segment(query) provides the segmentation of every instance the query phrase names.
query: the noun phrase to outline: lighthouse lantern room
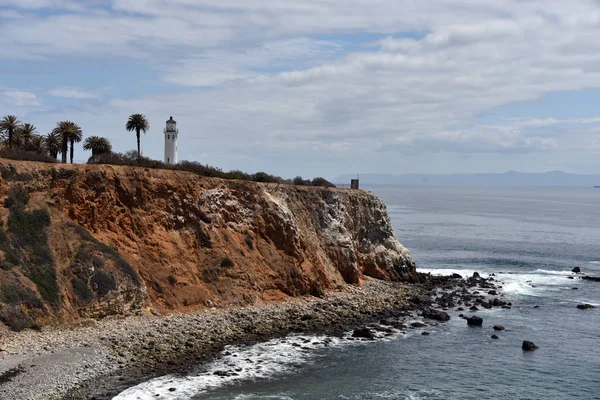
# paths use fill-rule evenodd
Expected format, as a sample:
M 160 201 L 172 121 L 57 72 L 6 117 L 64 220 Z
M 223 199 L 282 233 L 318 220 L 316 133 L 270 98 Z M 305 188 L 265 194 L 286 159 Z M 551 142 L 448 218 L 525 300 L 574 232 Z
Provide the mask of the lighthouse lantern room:
M 178 162 L 177 157 L 177 142 L 178 130 L 176 127 L 176 122 L 171 115 L 169 120 L 166 123 L 166 129 L 164 130 L 165 140 L 165 147 L 164 162 L 167 164 L 175 164 Z

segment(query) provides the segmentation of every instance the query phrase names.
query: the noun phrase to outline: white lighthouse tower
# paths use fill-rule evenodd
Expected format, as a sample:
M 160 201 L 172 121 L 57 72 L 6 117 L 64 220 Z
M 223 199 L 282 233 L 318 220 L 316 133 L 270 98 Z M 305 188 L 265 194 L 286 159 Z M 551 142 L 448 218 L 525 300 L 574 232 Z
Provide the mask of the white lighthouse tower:
M 178 162 L 177 155 L 177 142 L 178 130 L 176 127 L 176 122 L 171 115 L 170 119 L 166 123 L 166 128 L 164 131 L 165 142 L 164 159 L 165 164 L 175 164 Z

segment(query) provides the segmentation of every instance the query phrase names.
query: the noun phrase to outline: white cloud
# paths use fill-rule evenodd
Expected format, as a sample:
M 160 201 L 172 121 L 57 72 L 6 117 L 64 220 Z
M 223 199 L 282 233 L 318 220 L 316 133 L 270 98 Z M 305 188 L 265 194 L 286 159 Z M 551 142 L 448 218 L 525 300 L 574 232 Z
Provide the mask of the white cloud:
M 290 161 L 327 164 L 329 169 L 346 169 L 351 162 L 371 167 L 390 165 L 382 159 L 381 148 L 397 153 L 399 159 L 420 163 L 415 153 L 496 154 L 499 161 L 507 154 L 542 153 L 555 165 L 568 151 L 579 156 L 597 156 L 598 118 L 537 118 L 478 123 L 478 115 L 508 103 L 534 100 L 553 92 L 600 87 L 600 7 L 592 1 L 569 2 L 545 0 L 468 1 L 464 0 L 399 2 L 391 0 L 312 0 L 283 2 L 230 0 L 112 0 L 112 8 L 98 8 L 96 2 L 79 3 L 81 8 L 44 16 L 27 13 L 0 26 L 0 45 L 13 60 L 40 58 L 132 61 L 154 67 L 166 83 L 172 84 L 168 94 L 110 100 L 108 104 L 75 114 L 87 125 L 114 135 L 115 142 L 127 140 L 116 134 L 128 112 L 146 112 L 153 121 L 162 121 L 172 114 L 177 115 L 189 149 L 210 146 L 215 164 L 222 165 L 223 159 L 256 163 Z M 61 89 L 50 94 L 82 99 L 95 97 L 87 89 Z M 149 150 L 160 156 L 161 142 L 148 142 Z M 43 118 L 60 119 L 59 113 L 53 111 Z M 385 39 L 378 40 L 364 33 L 380 33 Z M 62 8 L 74 5 L 70 2 L 61 1 Z M 211 86 L 210 91 L 189 88 Z M 40 7 L 51 2 L 38 0 Z
M 6 99 L 9 107 L 12 103 L 12 106 L 22 107 L 27 106 L 36 106 L 41 105 L 36 95 L 29 91 L 13 89 L 8 89 L 2 92 L 2 93 Z
M 70 87 L 63 87 L 61 88 L 57 88 L 50 91 L 49 94 L 56 97 L 61 97 L 65 98 L 85 100 L 86 99 L 100 99 L 101 97 L 100 95 L 90 92 L 80 88 Z

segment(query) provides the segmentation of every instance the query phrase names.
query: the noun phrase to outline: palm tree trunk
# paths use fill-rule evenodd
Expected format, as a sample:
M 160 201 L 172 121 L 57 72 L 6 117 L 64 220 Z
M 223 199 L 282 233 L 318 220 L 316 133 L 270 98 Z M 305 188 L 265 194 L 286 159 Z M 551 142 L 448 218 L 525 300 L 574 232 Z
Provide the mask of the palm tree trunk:
M 70 141 L 70 163 L 73 164 L 74 152 L 74 141 L 72 138 Z
M 9 140 L 9 147 L 12 148 L 13 146 L 13 131 L 10 127 L 8 130 Z
M 137 137 L 137 141 L 138 159 L 139 159 L 141 155 L 140 148 L 140 129 L 136 129 Z
M 67 162 L 67 161 L 68 141 L 66 137 L 63 136 L 62 145 L 61 158 L 61 162 L 64 164 L 68 163 Z

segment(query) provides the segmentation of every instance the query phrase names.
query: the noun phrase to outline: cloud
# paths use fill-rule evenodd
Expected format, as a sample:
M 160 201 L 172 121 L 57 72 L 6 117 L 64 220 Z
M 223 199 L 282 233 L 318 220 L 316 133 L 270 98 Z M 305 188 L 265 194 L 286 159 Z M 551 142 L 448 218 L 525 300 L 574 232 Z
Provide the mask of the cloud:
M 91 99 L 98 99 L 102 98 L 98 94 L 92 93 L 80 88 L 70 87 L 64 87 L 60 88 L 57 88 L 50 91 L 49 94 L 56 97 L 60 97 L 72 99 L 78 99 L 82 100 Z
M 585 89 L 600 89 L 600 10 L 594 1 L 569 2 L 546 0 L 469 1 L 465 0 L 402 2 L 390 0 L 312 0 L 283 2 L 228 0 L 114 0 L 110 3 L 30 0 L 26 3 L 9 2 L 21 15 L 0 25 L 0 46 L 12 62 L 35 59 L 70 61 L 85 68 L 86 63 L 108 62 L 153 68 L 156 82 L 146 79 L 143 93 L 97 96 L 88 87 L 71 88 L 72 82 L 57 82 L 65 86 L 51 91 L 50 95 L 80 99 L 99 99 L 103 104 L 71 112 L 96 133 L 112 135 L 117 144 L 129 142 L 118 133 L 128 112 L 144 112 L 160 124 L 172 114 L 177 116 L 189 153 L 183 157 L 194 158 L 193 148 L 208 149 L 215 164 L 231 163 L 231 167 L 253 166 L 289 169 L 285 162 L 304 163 L 334 170 L 357 164 L 371 168 L 390 168 L 409 160 L 416 166 L 425 155 L 442 163 L 441 153 L 489 155 L 479 162 L 505 162 L 505 154 L 543 154 L 555 165 L 568 156 L 597 157 L 598 115 L 568 118 L 550 114 L 517 119 L 505 115 L 482 123 L 479 116 L 506 104 L 535 100 L 549 93 Z M 146 153 L 160 156 L 162 143 L 148 141 Z M 61 118 L 61 112 L 49 109 L 39 117 L 51 122 Z M 382 160 L 381 149 L 398 156 L 396 161 Z M 57 11 L 49 13 L 31 12 L 36 7 L 54 7 Z
M 29 106 L 36 106 L 41 105 L 35 93 L 23 90 L 12 89 L 8 89 L 2 92 L 2 93 L 10 105 L 11 104 L 18 107 Z

